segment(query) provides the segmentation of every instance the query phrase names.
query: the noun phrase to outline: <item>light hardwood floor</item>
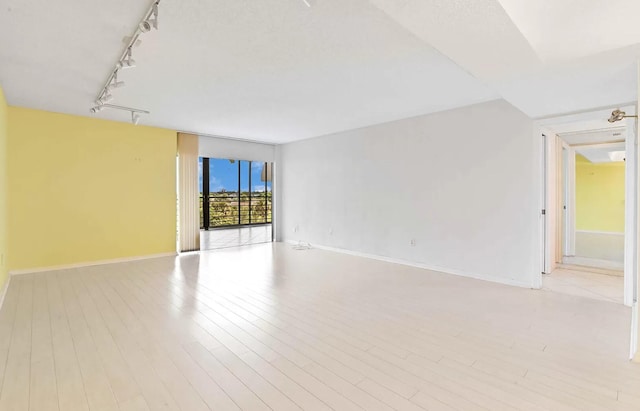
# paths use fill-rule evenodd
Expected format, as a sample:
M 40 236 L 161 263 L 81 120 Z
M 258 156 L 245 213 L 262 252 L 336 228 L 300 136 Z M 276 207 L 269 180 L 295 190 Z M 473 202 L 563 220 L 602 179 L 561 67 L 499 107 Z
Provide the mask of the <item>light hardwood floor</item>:
M 249 245 L 265 243 L 272 241 L 272 227 L 270 223 L 269 225 L 227 228 L 222 229 L 200 230 L 200 245 L 202 250 L 209 250 Z
M 556 293 L 515 288 L 319 250 L 296 251 L 283 244 L 266 244 L 166 258 L 13 277 L 0 316 L 0 410 L 266 410 L 295 409 L 318 410 L 640 410 L 640 365 L 627 362 L 630 310 L 619 304 Z
M 624 278 L 622 273 L 608 271 L 606 270 L 592 269 L 585 267 L 573 267 L 570 266 L 558 268 L 550 274 L 543 275 L 543 289 L 555 292 L 614 302 L 620 304 L 624 304 Z

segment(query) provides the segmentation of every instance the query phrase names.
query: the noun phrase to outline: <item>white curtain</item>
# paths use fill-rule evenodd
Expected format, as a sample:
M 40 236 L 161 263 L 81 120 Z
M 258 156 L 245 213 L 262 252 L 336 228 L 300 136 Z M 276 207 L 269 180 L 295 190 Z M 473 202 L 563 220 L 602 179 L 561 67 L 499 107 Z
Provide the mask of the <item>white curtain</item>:
M 195 251 L 200 249 L 200 227 L 199 202 L 198 136 L 184 133 L 178 133 L 178 147 L 179 201 L 178 205 L 179 211 L 179 233 L 180 239 L 179 243 L 180 251 Z

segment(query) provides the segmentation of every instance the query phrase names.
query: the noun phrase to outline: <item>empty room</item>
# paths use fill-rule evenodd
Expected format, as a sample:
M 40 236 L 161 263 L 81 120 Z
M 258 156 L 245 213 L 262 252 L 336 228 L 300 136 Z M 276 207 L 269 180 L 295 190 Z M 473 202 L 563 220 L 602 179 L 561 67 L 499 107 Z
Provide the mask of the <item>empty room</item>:
M 640 370 L 638 296 L 639 205 L 638 107 L 640 83 L 640 3 L 636 0 L 203 0 L 0 0 L 0 411 L 271 410 L 640 410 Z

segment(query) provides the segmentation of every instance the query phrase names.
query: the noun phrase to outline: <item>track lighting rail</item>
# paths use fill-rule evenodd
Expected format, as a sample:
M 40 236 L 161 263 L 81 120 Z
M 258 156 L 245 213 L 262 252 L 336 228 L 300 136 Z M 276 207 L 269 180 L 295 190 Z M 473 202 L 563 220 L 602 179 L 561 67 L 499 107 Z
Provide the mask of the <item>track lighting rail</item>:
M 122 69 L 126 69 L 135 67 L 135 62 L 132 57 L 133 50 L 141 41 L 140 36 L 154 29 L 158 29 L 158 7 L 161 0 L 154 0 L 141 21 L 136 27 L 121 55 L 100 91 L 97 95 L 95 101 L 95 105 L 90 111 L 95 114 L 104 108 L 108 108 L 126 110 L 139 117 L 139 113 L 149 114 L 149 111 L 118 106 L 107 103 L 113 100 L 111 90 L 124 86 L 124 82 L 118 80 L 118 71 Z M 138 122 L 131 120 L 136 124 Z

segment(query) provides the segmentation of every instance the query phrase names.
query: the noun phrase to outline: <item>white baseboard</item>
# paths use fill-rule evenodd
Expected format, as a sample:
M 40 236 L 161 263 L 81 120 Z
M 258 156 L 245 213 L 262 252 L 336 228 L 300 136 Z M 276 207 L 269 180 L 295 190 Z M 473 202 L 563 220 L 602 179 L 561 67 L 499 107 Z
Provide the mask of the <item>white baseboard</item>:
M 584 230 L 577 230 L 574 232 L 579 233 L 593 234 L 602 235 L 619 236 L 623 236 L 626 234 L 623 232 L 616 232 L 604 231 Z
M 3 304 L 8 290 L 11 279 L 11 275 L 10 274 L 5 282 L 5 283 L 0 291 L 0 309 L 2 309 Z
M 311 244 L 312 247 L 328 251 L 336 252 L 349 255 L 377 260 L 397 264 L 433 271 L 448 274 L 454 275 L 506 285 L 524 288 L 535 288 L 531 283 L 521 282 L 516 280 L 497 278 L 476 273 L 472 273 L 460 270 L 442 267 L 421 263 L 413 262 L 405 260 L 365 253 L 355 251 L 332 247 L 315 244 Z M 284 240 L 285 243 L 296 245 L 300 242 L 293 240 Z M 310 243 L 303 242 L 305 245 Z
M 10 271 L 10 276 L 19 275 L 30 274 L 51 271 L 56 271 L 70 269 L 87 267 L 120 263 L 137 261 L 165 257 L 176 256 L 177 252 L 170 252 L 168 253 L 163 253 L 150 255 L 120 258 L 78 263 L 46 267 L 28 269 L 14 270 Z
M 563 256 L 563 263 L 565 264 L 576 265 L 603 269 L 618 270 L 624 270 L 624 263 L 615 261 L 596 259 L 583 257 L 573 256 Z

